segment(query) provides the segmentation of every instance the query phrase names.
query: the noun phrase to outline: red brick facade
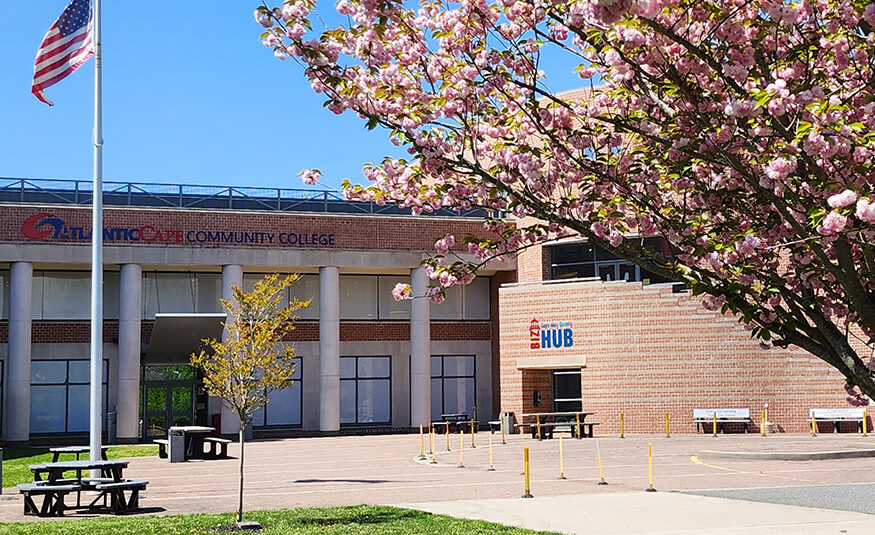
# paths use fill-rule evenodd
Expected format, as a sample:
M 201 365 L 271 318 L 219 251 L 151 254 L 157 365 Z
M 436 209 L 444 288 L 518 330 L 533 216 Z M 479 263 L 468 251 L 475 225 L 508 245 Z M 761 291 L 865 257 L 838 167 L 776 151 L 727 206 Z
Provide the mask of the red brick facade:
M 550 370 L 519 370 L 517 359 L 535 357 L 586 357 L 581 375 L 583 410 L 595 412 L 594 421 L 600 422 L 599 433 L 618 433 L 620 412 L 625 413 L 625 430 L 630 433 L 664 433 L 664 415 L 668 411 L 674 433 L 695 433 L 692 417 L 693 408 L 750 408 L 753 432 L 758 430 L 761 411 L 768 402 L 769 418 L 780 432 L 805 432 L 810 407 L 845 407 L 844 381 L 839 373 L 815 357 L 797 349 L 763 349 L 735 319 L 702 309 L 699 299 L 686 293 L 673 293 L 670 285 L 643 286 L 633 282 L 569 282 L 524 284 L 500 289 L 500 341 L 501 411 L 532 412 L 532 391 L 541 392 L 540 412 L 552 411 L 552 383 Z M 534 317 L 540 321 L 571 322 L 574 342 L 570 348 L 532 350 L 528 328 Z

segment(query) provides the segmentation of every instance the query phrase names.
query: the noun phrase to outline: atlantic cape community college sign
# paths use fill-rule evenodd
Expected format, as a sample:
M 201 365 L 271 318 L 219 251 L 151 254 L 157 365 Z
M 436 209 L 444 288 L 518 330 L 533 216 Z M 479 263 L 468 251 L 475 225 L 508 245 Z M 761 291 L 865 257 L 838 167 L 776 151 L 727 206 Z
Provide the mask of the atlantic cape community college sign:
M 146 224 L 132 227 L 104 227 L 103 232 L 103 241 L 114 243 L 150 243 L 173 244 L 222 245 L 230 244 L 251 245 L 270 245 L 304 247 L 330 247 L 335 245 L 335 234 L 329 233 L 267 232 L 263 231 L 217 230 L 166 228 L 159 225 Z M 38 240 L 80 242 L 89 241 L 92 235 L 91 228 L 80 226 L 71 226 L 53 213 L 43 212 L 28 217 L 22 225 L 21 232 L 27 239 Z

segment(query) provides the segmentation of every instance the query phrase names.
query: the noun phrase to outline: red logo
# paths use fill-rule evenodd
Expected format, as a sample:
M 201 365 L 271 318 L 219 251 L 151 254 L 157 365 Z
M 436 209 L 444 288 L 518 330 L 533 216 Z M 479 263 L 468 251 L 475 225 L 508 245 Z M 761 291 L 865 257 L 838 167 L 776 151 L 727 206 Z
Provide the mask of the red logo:
M 28 238 L 33 239 L 44 239 L 50 236 L 57 237 L 64 225 L 63 221 L 51 213 L 39 213 L 30 217 L 23 223 L 22 230 L 23 234 Z
M 530 349 L 540 349 L 540 339 L 541 329 L 539 323 L 537 319 L 532 319 L 530 326 Z

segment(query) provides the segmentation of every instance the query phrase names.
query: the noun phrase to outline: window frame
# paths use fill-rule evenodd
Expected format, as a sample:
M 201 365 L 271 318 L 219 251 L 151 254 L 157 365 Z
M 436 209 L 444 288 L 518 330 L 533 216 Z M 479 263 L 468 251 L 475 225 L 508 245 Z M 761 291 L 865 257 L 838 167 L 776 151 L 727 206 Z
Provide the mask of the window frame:
M 65 390 L 63 416 L 64 414 L 64 431 L 57 431 L 39 432 L 35 433 L 31 431 L 30 436 L 49 436 L 61 434 L 83 434 L 88 432 L 87 430 L 83 431 L 69 431 L 70 386 L 89 385 L 90 381 L 80 382 L 70 382 L 70 362 L 89 362 L 89 359 L 33 359 L 30 363 L 39 362 L 64 362 L 66 367 L 65 382 L 39 383 L 34 383 L 31 371 L 30 390 L 32 395 L 34 386 L 63 386 Z M 109 359 L 103 359 L 102 380 L 103 399 L 102 400 L 102 426 L 105 431 L 107 428 L 107 421 L 109 394 Z M 31 417 L 30 408 L 28 417 Z
M 472 408 L 477 406 L 477 362 L 476 355 L 472 354 L 441 354 L 439 355 L 430 355 L 430 371 L 432 359 L 441 358 L 441 362 L 440 375 L 436 376 L 430 372 L 430 381 L 436 379 L 440 379 L 441 414 L 448 414 L 447 412 L 444 394 L 444 384 L 446 379 L 473 379 L 473 384 L 474 404 Z M 445 375 L 446 367 L 443 360 L 448 357 L 456 358 L 461 357 L 470 357 L 472 360 L 472 370 L 471 375 Z M 432 398 L 435 394 L 433 388 L 432 390 Z M 473 413 L 467 415 L 473 418 Z
M 355 408 L 356 422 L 340 422 L 340 427 L 384 427 L 391 424 L 393 415 L 392 406 L 392 362 L 391 355 L 358 355 L 354 356 L 341 356 L 340 359 L 355 359 L 355 377 L 344 377 L 340 374 L 339 379 L 342 386 L 343 381 L 354 381 L 355 389 L 355 399 L 356 403 Z M 359 381 L 368 381 L 371 380 L 389 380 L 388 399 L 389 412 L 387 421 L 371 422 L 359 422 L 359 407 L 358 405 Z M 371 377 L 359 377 L 359 359 L 367 359 L 370 358 L 385 358 L 389 363 L 387 376 Z

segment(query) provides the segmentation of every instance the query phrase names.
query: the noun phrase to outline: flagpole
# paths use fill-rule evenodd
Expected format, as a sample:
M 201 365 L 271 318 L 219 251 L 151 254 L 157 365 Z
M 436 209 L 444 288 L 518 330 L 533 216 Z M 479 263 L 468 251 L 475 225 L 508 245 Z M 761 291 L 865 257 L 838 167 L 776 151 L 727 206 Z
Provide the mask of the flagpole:
M 101 21 L 100 0 L 94 0 L 93 9 L 93 37 L 95 66 L 94 121 L 93 142 L 94 148 L 92 218 L 91 329 L 90 376 L 90 459 L 95 460 L 101 459 L 102 421 L 101 416 L 102 393 L 103 297 L 103 262 L 102 247 L 103 225 L 102 202 L 102 134 Z

